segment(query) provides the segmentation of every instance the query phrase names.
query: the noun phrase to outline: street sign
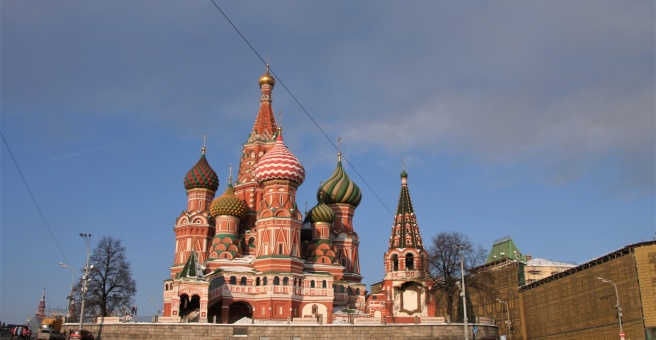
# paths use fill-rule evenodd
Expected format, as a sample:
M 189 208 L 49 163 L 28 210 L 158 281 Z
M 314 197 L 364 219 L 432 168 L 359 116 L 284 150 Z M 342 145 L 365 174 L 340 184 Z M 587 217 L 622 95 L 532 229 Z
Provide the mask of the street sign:
M 625 333 L 623 332 L 621 332 L 619 333 L 621 340 L 624 340 L 625 338 Z
M 477 332 L 477 328 L 475 325 L 473 328 L 473 333 L 476 334 Z

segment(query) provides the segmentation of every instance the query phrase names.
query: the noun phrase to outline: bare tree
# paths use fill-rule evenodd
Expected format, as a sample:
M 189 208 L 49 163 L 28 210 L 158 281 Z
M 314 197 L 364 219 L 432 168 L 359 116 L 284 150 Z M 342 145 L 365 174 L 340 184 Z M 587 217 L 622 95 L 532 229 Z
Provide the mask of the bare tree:
M 484 274 L 477 274 L 472 272 L 472 268 L 478 267 L 484 263 L 487 256 L 487 250 L 478 245 L 472 244 L 468 237 L 459 232 L 442 232 L 432 237 L 430 245 L 428 249 L 429 274 L 434 282 L 433 290 L 436 300 L 440 300 L 440 296 L 444 297 L 448 316 L 453 318 L 453 312 L 454 302 L 459 300 L 460 293 L 461 267 L 460 263 L 462 255 L 464 261 L 464 271 L 466 290 L 489 290 L 488 284 L 489 280 L 485 279 Z M 458 305 L 459 314 L 462 315 L 461 304 Z M 474 316 L 473 313 L 468 315 L 468 319 Z M 468 297 L 471 293 L 467 291 Z
M 120 239 L 115 239 L 110 236 L 104 236 L 98 244 L 90 258 L 90 263 L 93 267 L 89 272 L 89 279 L 85 301 L 86 306 L 85 311 L 94 316 L 107 316 L 118 315 L 124 311 L 129 309 L 133 304 L 133 298 L 136 292 L 136 283 L 132 277 L 130 265 L 126 258 L 125 249 L 121 244 Z M 82 281 L 77 286 L 77 292 L 81 291 Z

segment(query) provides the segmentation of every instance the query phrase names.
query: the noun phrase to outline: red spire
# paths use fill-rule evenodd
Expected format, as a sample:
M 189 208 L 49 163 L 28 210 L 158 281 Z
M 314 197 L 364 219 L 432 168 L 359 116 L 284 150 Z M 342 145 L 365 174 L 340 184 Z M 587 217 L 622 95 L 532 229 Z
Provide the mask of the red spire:
M 277 131 L 277 125 L 271 103 L 271 94 L 275 80 L 269 73 L 269 67 L 268 64 L 265 74 L 259 79 L 260 87 L 262 92 L 260 106 L 251 134 L 248 140 L 249 142 L 260 141 L 272 141 Z

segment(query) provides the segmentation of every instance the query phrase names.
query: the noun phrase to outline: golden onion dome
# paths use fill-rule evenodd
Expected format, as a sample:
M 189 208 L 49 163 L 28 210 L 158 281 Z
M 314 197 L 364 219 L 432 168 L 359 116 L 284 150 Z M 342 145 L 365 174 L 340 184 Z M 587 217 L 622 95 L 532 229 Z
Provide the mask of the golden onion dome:
M 229 215 L 237 217 L 243 219 L 246 215 L 248 211 L 248 208 L 245 202 L 240 199 L 235 195 L 234 190 L 230 182 L 224 194 L 213 201 L 210 207 L 210 214 L 214 217 L 221 215 Z
M 266 68 L 265 74 L 260 77 L 259 79 L 259 83 L 260 87 L 264 85 L 265 84 L 267 84 L 274 88 L 275 84 L 275 78 L 270 74 L 269 69 L 269 65 L 267 65 Z

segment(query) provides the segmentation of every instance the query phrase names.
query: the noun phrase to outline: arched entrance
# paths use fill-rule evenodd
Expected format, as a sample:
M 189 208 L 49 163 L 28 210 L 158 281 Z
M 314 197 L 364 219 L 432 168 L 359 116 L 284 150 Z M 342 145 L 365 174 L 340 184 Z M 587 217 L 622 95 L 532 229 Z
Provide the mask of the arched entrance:
M 252 319 L 253 315 L 253 308 L 248 302 L 236 302 L 232 303 L 229 307 L 229 314 L 228 323 L 234 323 L 243 318 L 248 318 Z
M 191 300 L 187 294 L 182 294 L 180 297 L 180 301 L 179 314 L 183 322 L 198 322 L 200 317 L 200 297 L 197 295 L 192 295 Z
M 208 307 L 208 318 L 207 322 L 212 323 L 219 323 L 221 322 L 222 302 L 223 301 L 220 301 L 213 304 Z

